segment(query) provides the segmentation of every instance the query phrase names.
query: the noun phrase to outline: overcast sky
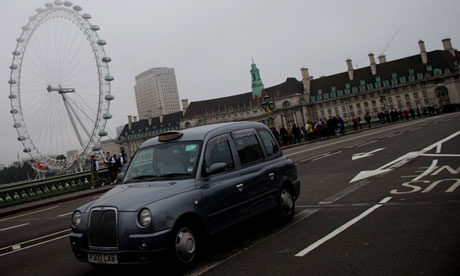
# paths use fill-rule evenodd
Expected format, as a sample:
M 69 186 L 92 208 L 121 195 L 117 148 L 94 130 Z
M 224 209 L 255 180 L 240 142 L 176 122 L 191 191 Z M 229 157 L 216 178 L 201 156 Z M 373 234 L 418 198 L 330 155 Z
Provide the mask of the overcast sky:
M 460 0 L 388 0 L 384 1 L 358 0 L 326 0 L 320 1 L 298 0 L 128 0 L 77 0 L 72 2 L 83 7 L 83 12 L 92 14 L 91 23 L 100 26 L 99 36 L 106 41 L 105 51 L 112 59 L 110 69 L 116 80 L 112 83 L 112 92 L 116 98 L 112 103 L 110 111 L 114 116 L 108 125 L 108 130 L 114 137 L 115 127 L 126 123 L 128 114 L 137 115 L 134 93 L 135 75 L 153 67 L 171 67 L 175 69 L 180 97 L 194 101 L 249 92 L 251 88 L 250 67 L 252 57 L 259 68 L 265 88 L 284 82 L 287 77 L 301 79 L 300 68 L 307 67 L 311 75 L 318 77 L 346 71 L 346 58 L 352 59 L 354 66 L 364 67 L 369 65 L 368 54 L 380 55 L 400 27 L 401 29 L 384 53 L 388 61 L 419 53 L 418 40 L 423 39 L 428 51 L 442 49 L 442 39 L 451 37 L 454 48 L 460 48 Z M 47 1 L 33 0 L 2 1 L 0 12 L 0 73 L 1 77 L 0 120 L 1 135 L 0 152 L 0 164 L 9 164 L 19 157 L 25 157 L 10 115 L 9 87 L 8 83 L 13 52 L 22 27 L 28 23 L 28 16 L 32 14 Z

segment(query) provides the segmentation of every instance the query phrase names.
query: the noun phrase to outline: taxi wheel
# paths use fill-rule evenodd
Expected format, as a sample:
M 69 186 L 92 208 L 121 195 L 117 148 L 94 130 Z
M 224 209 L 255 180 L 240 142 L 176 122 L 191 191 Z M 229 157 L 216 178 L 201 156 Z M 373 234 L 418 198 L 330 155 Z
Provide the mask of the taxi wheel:
M 278 214 L 280 218 L 283 222 L 287 222 L 292 221 L 293 217 L 295 213 L 295 199 L 293 194 L 292 191 L 285 186 L 283 186 L 279 195 L 279 199 Z
M 198 258 L 198 252 L 200 249 L 200 244 L 199 233 L 195 228 L 190 225 L 186 224 L 182 224 L 174 228 L 173 235 L 173 243 L 171 247 L 172 254 L 176 263 L 183 268 L 188 268 L 194 266 Z

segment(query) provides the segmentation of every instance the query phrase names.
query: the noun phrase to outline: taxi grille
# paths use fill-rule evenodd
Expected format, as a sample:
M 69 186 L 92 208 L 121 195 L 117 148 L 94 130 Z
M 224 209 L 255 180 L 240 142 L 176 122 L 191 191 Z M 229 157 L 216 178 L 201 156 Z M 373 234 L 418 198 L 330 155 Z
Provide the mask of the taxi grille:
M 89 244 L 91 247 L 108 248 L 118 248 L 117 237 L 117 210 L 112 208 L 97 208 L 92 210 L 91 209 L 88 231 L 89 240 Z

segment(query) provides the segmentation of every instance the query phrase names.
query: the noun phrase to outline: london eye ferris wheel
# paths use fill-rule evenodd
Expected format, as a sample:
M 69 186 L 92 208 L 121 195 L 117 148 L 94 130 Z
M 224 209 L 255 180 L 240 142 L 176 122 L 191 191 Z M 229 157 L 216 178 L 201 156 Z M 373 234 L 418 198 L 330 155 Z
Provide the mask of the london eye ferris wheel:
M 13 127 L 17 130 L 19 140 L 23 145 L 23 151 L 29 154 L 33 160 L 43 168 L 64 169 L 73 165 L 76 161 L 94 151 L 100 151 L 100 139 L 108 134 L 105 128 L 108 119 L 113 118 L 109 111 L 110 103 L 114 98 L 111 92 L 111 82 L 115 78 L 110 74 L 108 65 L 111 60 L 105 53 L 104 46 L 107 42 L 98 36 L 99 26 L 90 24 L 91 14 L 81 12 L 83 8 L 68 1 L 57 0 L 52 3 L 46 3 L 44 7 L 36 9 L 36 14 L 29 17 L 29 22 L 23 27 L 13 54 L 9 84 L 10 88 L 11 113 L 14 121 Z M 67 155 L 66 159 L 55 158 L 60 155 Z

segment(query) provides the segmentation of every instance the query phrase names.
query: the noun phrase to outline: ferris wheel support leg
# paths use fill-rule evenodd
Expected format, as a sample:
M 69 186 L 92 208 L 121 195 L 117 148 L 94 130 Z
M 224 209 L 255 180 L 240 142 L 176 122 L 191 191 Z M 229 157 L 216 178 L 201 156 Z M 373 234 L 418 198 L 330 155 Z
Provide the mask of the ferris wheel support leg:
M 90 136 L 90 134 L 88 130 L 81 120 L 77 113 L 76 113 L 74 108 L 73 107 L 74 103 L 70 100 L 72 99 L 66 97 L 67 103 L 74 116 L 89 138 Z M 63 97 L 65 97 L 64 94 Z
M 70 109 L 69 105 L 65 96 L 63 95 L 65 94 L 61 94 L 62 97 L 64 102 L 64 105 L 69 116 L 72 126 L 73 127 L 75 132 L 77 136 L 77 138 L 82 148 L 83 146 L 84 148 L 84 144 L 81 136 L 77 129 L 76 124 Z

